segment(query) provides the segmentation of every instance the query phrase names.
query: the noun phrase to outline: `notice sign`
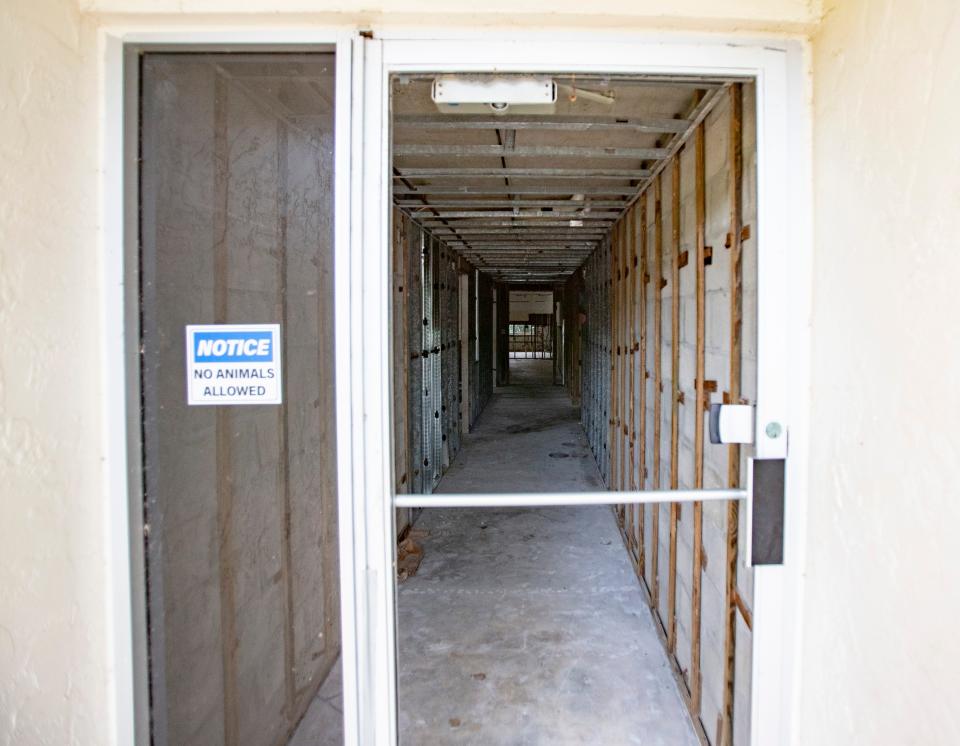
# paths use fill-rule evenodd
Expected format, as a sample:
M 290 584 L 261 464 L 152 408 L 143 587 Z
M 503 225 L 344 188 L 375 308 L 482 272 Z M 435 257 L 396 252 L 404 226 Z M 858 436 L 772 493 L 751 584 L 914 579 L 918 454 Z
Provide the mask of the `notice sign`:
M 226 325 L 190 325 L 186 326 L 187 392 L 189 405 L 231 405 L 278 404 L 282 403 L 280 328 L 278 324 Z

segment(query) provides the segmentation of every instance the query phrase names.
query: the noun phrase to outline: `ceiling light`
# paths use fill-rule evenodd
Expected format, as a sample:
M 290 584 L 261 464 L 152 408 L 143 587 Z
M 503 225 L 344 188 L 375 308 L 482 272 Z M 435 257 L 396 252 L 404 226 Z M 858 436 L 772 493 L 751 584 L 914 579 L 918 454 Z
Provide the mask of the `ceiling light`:
M 583 220 L 577 219 L 572 219 L 569 221 L 570 227 L 583 227 Z
M 441 111 L 447 113 L 488 113 L 503 114 L 507 112 L 532 114 L 537 113 L 554 113 L 557 96 L 557 87 L 552 78 L 548 76 L 486 75 L 442 75 L 434 79 L 431 93 L 432 99 Z

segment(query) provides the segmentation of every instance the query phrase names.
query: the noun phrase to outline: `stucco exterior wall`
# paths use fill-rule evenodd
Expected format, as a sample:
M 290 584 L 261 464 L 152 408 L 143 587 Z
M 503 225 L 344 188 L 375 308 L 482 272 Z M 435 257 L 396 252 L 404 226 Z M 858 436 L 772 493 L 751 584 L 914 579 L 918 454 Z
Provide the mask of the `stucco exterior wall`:
M 797 744 L 955 744 L 960 742 L 960 692 L 955 683 L 960 644 L 955 621 L 960 615 L 960 589 L 956 568 L 956 526 L 960 510 L 955 474 L 960 460 L 960 434 L 954 418 L 960 410 L 960 392 L 955 381 L 960 361 L 956 322 L 960 307 L 956 222 L 960 211 L 960 141 L 955 132 L 960 81 L 960 6 L 952 0 L 905 2 L 844 1 L 829 4 L 823 25 L 813 40 L 815 245 L 813 286 L 811 454 L 806 591 Z
M 85 56 L 90 41 L 73 0 L 17 1 L 0 3 L 0 307 L 0 744 L 89 744 L 110 742 L 108 622 L 103 544 L 106 519 L 100 468 L 99 270 L 97 256 L 97 89 Z
M 809 30 L 819 19 L 822 0 L 675 0 L 668 2 L 654 0 L 594 0 L 587 5 L 580 0 L 527 0 L 521 3 L 510 0 L 488 0 L 480 6 L 469 0 L 373 0 L 362 2 L 351 0 L 78 0 L 83 12 L 102 14 L 189 14 L 193 15 L 248 14 L 305 14 L 368 24 L 413 24 L 418 26 L 451 23 L 487 26 L 500 25 L 541 27 L 558 26 L 621 28 L 625 26 L 714 30 L 744 29 L 762 31 L 801 32 Z
M 813 292 L 813 401 L 808 566 L 795 744 L 945 744 L 960 741 L 955 667 L 960 654 L 955 627 L 960 605 L 953 561 L 958 500 L 952 481 L 960 455 L 960 434 L 951 416 L 960 409 L 955 332 L 959 254 L 954 248 L 960 142 L 953 132 L 960 79 L 960 10 L 953 0 L 828 2 L 821 27 L 817 0 L 677 0 L 671 4 L 601 0 L 586 18 L 573 0 L 530 1 L 520 14 L 505 0 L 480 17 L 466 0 L 444 3 L 444 16 L 428 0 L 396 0 L 371 7 L 367 15 L 473 22 L 813 33 L 815 168 L 815 286 Z M 108 509 L 101 470 L 103 425 L 99 327 L 98 162 L 97 13 L 278 12 L 353 14 L 351 4 L 304 0 L 83 0 L 7 0 L 0 5 L 0 587 L 0 744 L 113 744 L 114 700 L 105 539 Z

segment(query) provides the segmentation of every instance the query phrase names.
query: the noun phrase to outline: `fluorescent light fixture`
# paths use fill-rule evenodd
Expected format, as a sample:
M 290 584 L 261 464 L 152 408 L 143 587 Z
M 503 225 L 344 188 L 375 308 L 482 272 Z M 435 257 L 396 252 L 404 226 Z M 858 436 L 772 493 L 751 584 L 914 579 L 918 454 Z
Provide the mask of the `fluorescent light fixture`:
M 583 227 L 583 220 L 577 219 L 572 219 L 568 222 L 570 223 L 570 227 Z
M 552 78 L 547 76 L 495 75 L 443 75 L 435 78 L 432 87 L 432 99 L 441 111 L 448 113 L 504 113 L 508 110 L 524 113 L 550 113 L 554 111 L 557 98 L 557 87 Z

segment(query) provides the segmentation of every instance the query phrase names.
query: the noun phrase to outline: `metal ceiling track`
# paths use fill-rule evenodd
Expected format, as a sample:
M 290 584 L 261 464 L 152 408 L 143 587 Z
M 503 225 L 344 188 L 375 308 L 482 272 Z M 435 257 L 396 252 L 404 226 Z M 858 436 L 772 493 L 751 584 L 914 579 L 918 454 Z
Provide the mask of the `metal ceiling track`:
M 605 239 L 614 225 L 648 187 L 716 105 L 730 80 L 645 76 L 625 78 L 612 75 L 593 78 L 601 86 L 669 86 L 680 90 L 691 103 L 671 116 L 591 116 L 583 115 L 403 114 L 395 116 L 393 125 L 404 134 L 394 146 L 393 192 L 395 205 L 450 249 L 496 280 L 512 284 L 546 284 L 566 281 Z M 463 130 L 495 132 L 499 144 L 424 142 L 425 138 Z M 638 145 L 655 141 L 654 147 L 603 146 L 613 135 L 622 144 L 625 136 L 639 136 Z M 628 161 L 609 168 L 599 167 L 598 159 Z M 497 158 L 486 166 L 478 165 L 477 158 Z M 405 80 L 433 79 L 417 74 Z M 518 132 L 523 132 L 524 144 L 517 146 Z M 465 167 L 451 165 L 469 158 Z
M 396 116 L 393 124 L 400 128 L 422 128 L 443 130 L 478 129 L 493 129 L 573 131 L 581 132 L 600 131 L 658 133 L 682 133 L 689 127 L 689 121 L 680 119 L 653 118 L 621 119 L 610 117 L 528 116 L 460 115 L 456 117 L 442 115 Z

